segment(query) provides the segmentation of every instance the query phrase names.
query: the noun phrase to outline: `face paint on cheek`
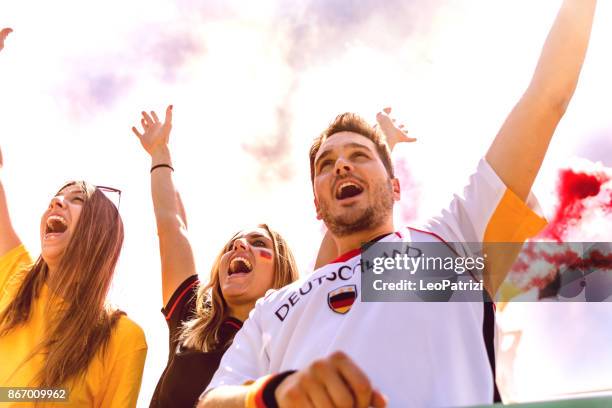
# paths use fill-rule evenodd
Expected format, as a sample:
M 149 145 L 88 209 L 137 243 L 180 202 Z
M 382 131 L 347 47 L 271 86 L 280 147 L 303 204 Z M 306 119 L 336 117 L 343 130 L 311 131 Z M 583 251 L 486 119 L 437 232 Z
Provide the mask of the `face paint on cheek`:
M 272 251 L 268 249 L 258 249 L 258 253 L 260 258 L 270 261 L 272 260 Z

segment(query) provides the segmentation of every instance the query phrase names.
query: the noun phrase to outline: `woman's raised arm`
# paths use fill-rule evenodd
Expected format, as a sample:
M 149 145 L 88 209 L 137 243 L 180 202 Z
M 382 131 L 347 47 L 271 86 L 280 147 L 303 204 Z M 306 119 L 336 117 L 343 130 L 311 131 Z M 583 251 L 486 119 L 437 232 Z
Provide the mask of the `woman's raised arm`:
M 160 122 L 155 112 L 142 112 L 141 124 L 143 128 L 142 134 L 135 126 L 131 129 L 139 139 L 143 147 L 151 157 L 151 190 L 159 238 L 162 278 L 162 292 L 164 305 L 166 305 L 177 287 L 188 277 L 196 273 L 193 253 L 187 234 L 187 224 L 186 217 L 180 196 L 175 186 L 172 175 L 173 171 L 171 155 L 168 144 L 172 123 L 172 105 L 167 107 L 164 123 Z
M 3 172 L 3 158 L 1 148 L 0 151 L 0 256 L 6 254 L 7 252 L 21 244 L 21 242 L 14 229 L 10 217 L 4 187 L 2 182 Z

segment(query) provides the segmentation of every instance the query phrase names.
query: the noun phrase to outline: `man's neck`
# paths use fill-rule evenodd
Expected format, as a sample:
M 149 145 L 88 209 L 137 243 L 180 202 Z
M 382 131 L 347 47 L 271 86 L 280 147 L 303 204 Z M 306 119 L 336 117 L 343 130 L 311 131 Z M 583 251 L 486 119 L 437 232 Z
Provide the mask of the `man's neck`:
M 362 231 L 357 233 L 341 237 L 334 236 L 339 256 L 353 250 L 359 248 L 364 244 L 373 240 L 383 235 L 392 233 L 395 231 L 394 226 L 392 221 L 391 221 L 376 228 Z

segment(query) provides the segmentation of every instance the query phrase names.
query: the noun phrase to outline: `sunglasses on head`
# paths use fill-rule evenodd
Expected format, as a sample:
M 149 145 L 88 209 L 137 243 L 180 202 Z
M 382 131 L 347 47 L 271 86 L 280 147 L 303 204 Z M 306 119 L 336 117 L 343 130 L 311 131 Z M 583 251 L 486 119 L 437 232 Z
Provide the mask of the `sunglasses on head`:
M 102 192 L 114 203 L 118 211 L 120 206 L 121 198 L 122 191 L 116 188 L 106 186 L 96 185 L 95 187 Z

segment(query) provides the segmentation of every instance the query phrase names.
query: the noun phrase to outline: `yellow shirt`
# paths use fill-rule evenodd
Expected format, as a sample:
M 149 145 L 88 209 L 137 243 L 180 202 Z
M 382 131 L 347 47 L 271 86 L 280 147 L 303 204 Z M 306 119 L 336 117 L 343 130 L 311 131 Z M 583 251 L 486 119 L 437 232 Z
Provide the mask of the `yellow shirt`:
M 69 393 L 69 403 L 49 403 L 36 405 L 63 407 L 117 407 L 122 408 L 135 407 L 140 387 L 147 349 L 144 333 L 140 327 L 126 316 L 122 316 L 114 328 L 104 356 L 99 353 L 93 358 L 88 367 L 83 380 L 73 385 L 67 386 Z M 46 310 L 49 300 L 49 289 L 45 284 L 38 298 L 34 301 L 29 321 L 24 325 L 19 326 L 4 336 L 0 337 L 0 387 L 22 387 L 31 386 L 32 381 L 42 367 L 44 356 L 37 355 L 22 364 L 32 350 L 36 347 L 43 335 L 46 321 Z M 25 274 L 32 261 L 26 249 L 21 245 L 0 258 L 0 312 L 4 310 L 14 297 Z M 0 407 L 15 407 L 34 406 L 34 403 L 14 403 L 0 402 Z

